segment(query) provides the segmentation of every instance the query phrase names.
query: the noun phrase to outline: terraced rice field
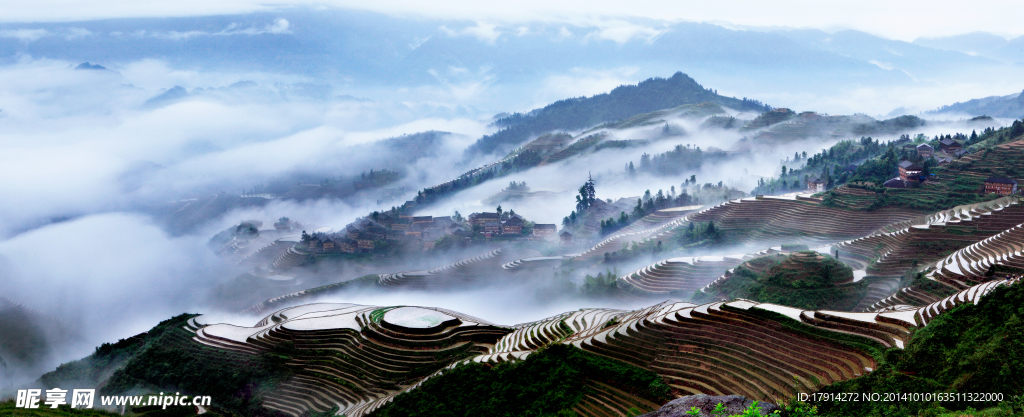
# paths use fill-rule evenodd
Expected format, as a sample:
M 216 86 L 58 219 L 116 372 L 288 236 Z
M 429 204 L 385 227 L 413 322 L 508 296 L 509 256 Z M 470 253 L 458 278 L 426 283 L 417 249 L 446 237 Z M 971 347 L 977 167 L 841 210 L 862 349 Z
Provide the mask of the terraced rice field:
M 379 284 L 384 287 L 399 287 L 423 289 L 433 288 L 438 289 L 467 282 L 486 274 L 498 270 L 502 262 L 502 249 L 496 249 L 480 255 L 458 261 L 428 270 L 414 271 L 380 275 Z
M 712 222 L 729 237 L 739 243 L 754 243 L 765 246 L 773 246 L 782 244 L 801 243 L 812 245 L 823 244 L 870 235 L 894 223 L 908 221 L 921 216 L 919 212 L 897 209 L 884 209 L 871 212 L 858 212 L 822 206 L 818 200 L 805 197 L 760 196 L 730 201 L 689 215 L 688 220 L 694 222 Z
M 1024 207 L 1016 197 L 1005 197 L 992 201 L 956 207 L 904 223 L 897 229 L 843 242 L 834 247 L 840 251 L 840 259 L 856 268 L 865 268 L 869 275 L 898 277 L 915 266 L 914 260 L 922 264 L 935 262 L 952 250 L 971 245 L 1024 222 Z
M 289 248 L 279 257 L 272 264 L 274 270 L 286 270 L 293 267 L 298 266 L 304 263 L 308 260 L 310 253 L 300 249 L 293 245 L 293 246 Z
M 488 352 L 497 340 L 511 330 L 472 317 L 446 310 L 414 307 L 397 307 L 385 308 L 347 304 L 312 304 L 284 310 L 269 315 L 251 328 L 223 325 L 206 326 L 196 330 L 194 340 L 202 344 L 243 354 L 255 354 L 272 348 L 280 343 L 293 342 L 300 353 L 289 364 L 298 374 L 283 383 L 280 389 L 266 398 L 265 405 L 270 409 L 297 416 L 307 411 L 327 412 L 337 405 L 346 416 L 361 416 L 391 394 L 401 391 L 452 362 Z
M 1000 285 L 1016 285 L 1018 280 L 995 280 L 970 287 L 923 307 L 891 306 L 877 312 L 806 311 L 778 305 L 739 300 L 698 305 L 666 302 L 639 310 L 585 309 L 515 326 L 501 326 L 449 310 L 424 307 L 380 307 L 349 304 L 311 304 L 280 310 L 265 317 L 253 327 L 204 324 L 202 316 L 190 321 L 187 330 L 194 333 L 193 341 L 206 347 L 230 351 L 244 359 L 269 350 L 282 343 L 293 342 L 299 353 L 287 364 L 297 372 L 264 402 L 267 407 L 295 417 L 310 411 L 324 412 L 337 406 L 339 414 L 362 417 L 404 392 L 462 362 L 503 362 L 523 359 L 539 348 L 554 343 L 570 344 L 592 353 L 626 362 L 658 373 L 669 383 L 675 395 L 703 393 L 716 395 L 737 394 L 760 400 L 770 400 L 856 377 L 875 368 L 884 348 L 903 348 L 913 328 L 924 326 L 938 315 L 963 303 L 977 303 L 981 297 Z M 633 406 L 655 407 L 618 389 L 595 382 L 593 393 L 577 405 L 576 412 L 584 416 L 617 415 Z
M 664 238 L 674 229 L 686 223 L 690 214 L 696 212 L 701 206 L 686 206 L 660 210 L 643 217 L 632 224 L 624 228 L 574 258 L 582 261 L 600 258 L 606 253 L 614 252 L 622 249 L 623 245 L 647 239 L 652 239 Z
M 538 268 L 552 268 L 558 266 L 565 258 L 561 256 L 556 256 L 552 257 L 534 257 L 518 259 L 501 265 L 501 268 L 506 271 L 512 272 L 532 270 Z
M 666 259 L 640 269 L 630 274 L 617 278 L 617 287 L 631 294 L 647 297 L 663 297 L 672 294 L 693 293 L 720 277 L 728 271 L 751 257 L 747 255 L 719 256 L 683 257 Z
M 482 254 L 447 264 L 432 269 L 373 275 L 374 286 L 383 289 L 403 289 L 436 290 L 475 283 L 498 272 L 509 273 L 547 265 L 557 265 L 553 261 L 561 262 L 561 257 L 551 258 L 540 257 L 537 251 L 530 249 L 495 249 Z M 324 295 L 347 287 L 350 282 L 337 283 L 298 291 L 272 298 L 243 310 L 246 313 L 259 313 L 279 307 L 286 303 L 294 303 L 308 297 Z M 359 284 L 366 284 L 364 278 L 360 279 Z
M 961 288 L 986 280 L 989 269 L 998 265 L 1024 269 L 1024 224 L 1019 224 L 1004 231 L 959 250 L 935 264 L 935 270 L 929 274 L 929 278 Z
M 965 247 L 936 262 L 926 270 L 927 286 L 913 285 L 900 289 L 893 294 L 871 305 L 869 309 L 878 310 L 900 306 L 919 306 L 940 301 L 950 293 L 993 281 L 997 278 L 996 274 L 990 274 L 990 270 L 1000 267 L 1006 267 L 1019 270 L 1024 268 L 1024 224 L 1018 224 L 992 236 Z

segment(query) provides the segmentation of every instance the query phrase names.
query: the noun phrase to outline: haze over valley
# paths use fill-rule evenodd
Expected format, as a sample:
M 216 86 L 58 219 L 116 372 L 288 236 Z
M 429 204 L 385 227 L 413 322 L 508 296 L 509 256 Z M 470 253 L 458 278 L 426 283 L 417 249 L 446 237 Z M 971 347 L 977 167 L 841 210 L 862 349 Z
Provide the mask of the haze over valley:
M 53 11 L 13 7 L 0 27 L 0 326 L 0 409 L 20 413 L 24 389 L 97 389 L 101 395 L 147 395 L 163 391 L 212 396 L 214 404 L 172 412 L 251 416 L 473 415 L 674 415 L 666 403 L 702 407 L 694 395 L 741 395 L 736 414 L 756 401 L 786 415 L 869 415 L 883 405 L 795 399 L 797 394 L 922 389 L 932 392 L 1001 392 L 1003 400 L 907 400 L 889 411 L 912 416 L 971 408 L 1011 409 L 1010 397 L 1023 394 L 1014 358 L 1016 336 L 1000 339 L 1020 309 L 1024 219 L 1017 184 L 1024 176 L 1023 33 L 1009 33 L 1002 21 L 938 32 L 915 23 L 889 33 L 855 14 L 793 24 L 792 15 L 765 22 L 697 7 L 687 19 L 670 7 L 660 19 L 643 6 L 635 13 L 544 15 L 544 6 L 500 18 L 480 9 L 424 11 L 412 6 L 259 5 L 240 2 L 231 9 L 184 4 L 175 12 L 126 6 L 120 11 Z M 983 371 L 962 364 L 971 342 L 995 347 L 971 357 Z M 108 411 L 140 416 L 155 410 L 96 406 Z

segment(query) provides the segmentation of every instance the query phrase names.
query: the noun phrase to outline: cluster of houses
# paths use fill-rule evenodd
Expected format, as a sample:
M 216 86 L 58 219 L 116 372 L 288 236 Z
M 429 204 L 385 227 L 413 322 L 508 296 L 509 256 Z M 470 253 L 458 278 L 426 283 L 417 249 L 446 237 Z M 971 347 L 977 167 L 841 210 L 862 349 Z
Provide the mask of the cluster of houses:
M 935 158 L 941 166 L 970 153 L 959 142 L 950 138 L 944 138 L 939 141 L 939 150 L 927 144 L 908 145 L 903 148 L 913 147 L 912 151 L 922 158 Z M 883 185 L 892 188 L 905 188 L 915 182 L 921 182 L 925 180 L 922 174 L 924 168 L 916 163 L 904 159 L 898 164 L 899 176 L 888 181 Z M 984 192 L 1006 195 L 1017 194 L 1017 182 L 1011 178 L 993 176 L 986 179 L 984 183 Z
M 970 153 L 961 143 L 951 138 L 943 138 L 938 141 L 939 150 L 928 144 L 909 144 L 902 147 L 907 154 L 926 159 L 935 158 L 940 166 L 949 164 L 954 160 Z M 920 164 L 907 160 L 901 160 L 898 165 L 898 177 L 886 181 L 883 186 L 889 188 L 908 188 L 926 180 L 923 174 L 924 169 Z
M 902 147 L 908 155 L 919 157 L 923 159 L 935 158 L 939 165 L 945 165 L 970 153 L 961 143 L 948 137 L 938 140 L 938 150 L 927 144 L 907 144 Z M 910 160 L 901 160 L 898 165 L 898 176 L 887 181 L 882 185 L 888 188 L 908 188 L 926 180 L 923 174 L 923 166 Z M 1017 193 L 1017 182 L 1009 178 L 994 176 L 986 179 L 984 183 L 984 192 L 1001 194 L 1006 195 Z M 807 181 L 807 190 L 813 192 L 821 192 L 826 191 L 826 182 L 819 178 L 812 178 Z M 907 143 L 911 140 L 906 136 L 895 142 L 899 144 Z M 847 170 L 852 171 L 856 169 L 855 165 L 847 166 Z
M 939 149 L 937 150 L 931 145 L 926 144 L 912 145 L 914 144 L 906 145 L 902 148 L 909 154 L 917 155 L 924 159 L 935 158 L 939 165 L 945 165 L 970 153 L 960 142 L 950 138 L 944 138 L 938 141 Z
M 304 236 L 303 241 L 309 251 L 315 253 L 371 253 L 380 246 L 378 242 L 419 245 L 426 249 L 431 249 L 437 241 L 447 236 L 454 236 L 465 239 L 471 239 L 476 232 L 487 238 L 499 236 L 522 238 L 553 236 L 557 230 L 555 224 L 535 224 L 530 237 L 522 234 L 527 221 L 514 213 L 483 212 L 470 214 L 467 221 L 456 220 L 449 216 L 415 216 L 390 212 L 379 213 L 358 220 L 337 233 L 316 233 Z

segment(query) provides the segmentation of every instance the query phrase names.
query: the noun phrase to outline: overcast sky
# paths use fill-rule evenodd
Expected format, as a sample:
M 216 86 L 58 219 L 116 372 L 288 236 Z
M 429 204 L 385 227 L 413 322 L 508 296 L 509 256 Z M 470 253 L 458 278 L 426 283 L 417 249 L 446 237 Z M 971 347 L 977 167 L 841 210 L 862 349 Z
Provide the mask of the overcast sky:
M 1024 34 L 1024 25 L 1019 24 L 1024 2 L 1017 0 L 946 0 L 926 1 L 854 0 L 772 0 L 669 1 L 659 0 L 608 1 L 604 0 L 522 0 L 511 2 L 468 0 L 452 0 L 425 2 L 417 0 L 378 0 L 371 2 L 351 0 L 301 0 L 279 1 L 247 0 L 182 0 L 171 2 L 164 0 L 35 0 L 0 2 L 0 20 L 9 22 L 68 21 L 134 17 L 157 17 L 229 14 L 274 10 L 299 6 L 353 8 L 398 15 L 497 21 L 557 20 L 574 21 L 630 16 L 672 20 L 702 21 L 743 26 L 771 26 L 808 27 L 834 30 L 847 28 L 860 30 L 890 38 L 910 41 L 920 36 L 940 36 L 982 31 L 1013 37 Z

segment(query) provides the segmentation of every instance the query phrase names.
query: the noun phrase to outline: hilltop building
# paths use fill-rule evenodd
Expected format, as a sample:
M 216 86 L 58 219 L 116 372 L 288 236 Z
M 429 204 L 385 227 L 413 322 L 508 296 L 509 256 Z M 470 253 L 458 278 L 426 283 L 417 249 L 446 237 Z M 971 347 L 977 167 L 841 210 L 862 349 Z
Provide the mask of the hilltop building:
M 941 150 L 947 153 L 953 154 L 957 151 L 963 149 L 962 145 L 958 142 L 952 139 L 944 138 L 939 141 L 939 145 Z
M 395 247 L 432 249 L 436 242 L 448 236 L 453 236 L 459 240 L 471 240 L 480 233 L 486 237 L 501 236 L 508 238 L 532 238 L 523 234 L 529 224 L 523 217 L 512 213 L 473 213 L 468 218 L 480 225 L 476 229 L 469 223 L 455 220 L 450 216 L 413 216 L 397 210 L 378 212 L 347 225 L 344 230 L 338 233 L 315 233 L 308 239 L 302 242 L 302 249 L 317 254 L 342 253 L 368 253 Z M 551 225 L 553 235 L 555 225 Z
M 357 245 L 359 249 L 372 250 L 374 247 L 374 239 L 372 235 L 368 233 L 360 233 L 356 239 Z
M 984 181 L 985 193 L 995 193 L 1007 195 L 1016 193 L 1017 189 L 1017 181 L 1003 177 L 990 177 Z
M 899 163 L 899 178 L 904 181 L 915 181 L 921 179 L 922 167 L 912 162 L 904 160 Z
M 533 236 L 540 237 L 554 236 L 557 232 L 557 224 L 535 224 L 533 230 Z
M 808 180 L 807 187 L 808 191 L 815 192 L 822 192 L 826 191 L 826 182 L 819 178 L 813 178 Z
M 573 233 L 567 229 L 564 229 L 559 235 L 561 243 L 570 244 L 573 242 L 573 237 L 574 239 Z
M 501 223 L 496 221 L 490 221 L 483 224 L 483 233 L 492 235 L 497 234 L 501 232 Z
M 482 225 L 488 222 L 496 222 L 500 220 L 500 216 L 495 212 L 484 212 L 480 213 L 476 213 L 470 214 L 468 218 L 469 222 L 472 226 Z
M 502 224 L 501 229 L 501 234 L 521 234 L 525 223 L 521 217 L 516 216 L 512 216 L 509 220 L 507 220 Z
M 353 253 L 357 251 L 358 247 L 357 242 L 353 240 L 346 237 L 338 238 L 336 247 L 340 252 L 345 253 Z
M 932 157 L 934 153 L 934 148 L 927 144 L 921 144 L 916 147 L 916 151 L 919 156 L 926 159 Z

